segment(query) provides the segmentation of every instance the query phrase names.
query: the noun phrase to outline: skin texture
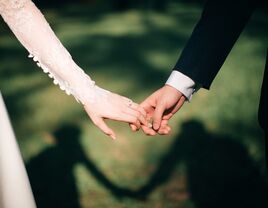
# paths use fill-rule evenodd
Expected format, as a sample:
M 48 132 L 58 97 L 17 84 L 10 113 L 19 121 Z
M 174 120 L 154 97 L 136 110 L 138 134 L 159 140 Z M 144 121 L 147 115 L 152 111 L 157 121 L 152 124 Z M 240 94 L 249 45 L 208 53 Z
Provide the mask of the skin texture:
M 153 136 L 157 134 L 166 135 L 170 133 L 171 129 L 168 122 L 177 111 L 181 108 L 184 103 L 186 99 L 182 93 L 176 89 L 168 85 L 166 85 L 156 91 L 144 100 L 140 105 L 146 112 L 147 114 L 146 118 L 149 123 L 149 125 L 141 125 L 142 130 L 146 135 Z M 136 132 L 139 128 L 131 123 L 131 129 Z M 150 126 L 150 121 L 152 121 L 152 125 Z
M 112 129 L 108 127 L 104 120 L 107 119 L 118 121 L 126 122 L 137 127 L 138 129 L 142 125 L 147 125 L 146 114 L 145 110 L 140 106 L 129 99 L 125 97 L 113 93 L 109 93 L 109 98 L 105 100 L 108 102 L 103 102 L 85 103 L 84 108 L 88 115 L 96 126 L 104 133 L 113 139 L 116 139 L 116 134 Z

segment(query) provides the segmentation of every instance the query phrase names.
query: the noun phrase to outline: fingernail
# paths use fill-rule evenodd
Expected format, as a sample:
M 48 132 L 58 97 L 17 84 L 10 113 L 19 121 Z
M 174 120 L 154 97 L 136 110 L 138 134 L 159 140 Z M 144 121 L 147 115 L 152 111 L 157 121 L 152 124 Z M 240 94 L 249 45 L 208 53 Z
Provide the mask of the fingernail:
M 157 123 L 154 123 L 153 126 L 154 130 L 158 130 L 159 126 Z
M 114 140 L 116 140 L 116 136 L 114 135 L 110 135 L 110 137 Z

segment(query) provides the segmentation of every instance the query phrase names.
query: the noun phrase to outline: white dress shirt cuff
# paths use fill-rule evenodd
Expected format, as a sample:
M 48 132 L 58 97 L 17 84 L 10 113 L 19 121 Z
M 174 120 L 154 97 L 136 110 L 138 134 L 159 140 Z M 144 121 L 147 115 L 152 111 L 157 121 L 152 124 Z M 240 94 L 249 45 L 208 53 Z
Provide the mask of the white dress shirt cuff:
M 191 100 L 192 96 L 195 91 L 195 82 L 190 78 L 182 73 L 178 71 L 174 70 L 169 77 L 166 83 L 168 85 L 169 85 L 173 87 L 182 93 L 187 99 L 189 101 Z

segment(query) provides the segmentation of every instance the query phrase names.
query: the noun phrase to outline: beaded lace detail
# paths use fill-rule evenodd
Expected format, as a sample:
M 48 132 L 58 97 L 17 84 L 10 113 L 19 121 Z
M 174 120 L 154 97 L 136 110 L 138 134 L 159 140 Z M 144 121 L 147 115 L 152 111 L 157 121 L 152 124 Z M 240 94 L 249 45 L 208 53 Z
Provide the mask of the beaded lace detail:
M 85 74 L 83 70 L 74 62 L 71 56 L 58 39 L 41 13 L 31 0 L 0 0 L 0 13 L 4 20 L 6 22 L 17 38 L 28 51 L 30 53 L 28 57 L 33 59 L 42 70 L 51 78 L 52 78 L 55 85 L 59 85 L 60 89 L 66 92 L 66 94 L 74 96 L 78 102 L 80 101 L 83 105 L 87 102 L 93 102 L 100 97 L 106 96 L 109 92 L 96 86 L 94 81 L 91 80 L 89 76 Z

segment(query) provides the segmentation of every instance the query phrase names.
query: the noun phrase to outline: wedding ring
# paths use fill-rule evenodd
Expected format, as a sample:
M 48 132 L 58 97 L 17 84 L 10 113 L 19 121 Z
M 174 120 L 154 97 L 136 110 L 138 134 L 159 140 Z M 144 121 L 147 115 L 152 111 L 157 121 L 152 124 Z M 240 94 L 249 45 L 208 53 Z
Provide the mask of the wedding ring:
M 128 106 L 131 107 L 133 103 L 133 101 L 129 99 L 128 102 Z

